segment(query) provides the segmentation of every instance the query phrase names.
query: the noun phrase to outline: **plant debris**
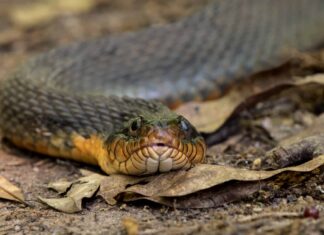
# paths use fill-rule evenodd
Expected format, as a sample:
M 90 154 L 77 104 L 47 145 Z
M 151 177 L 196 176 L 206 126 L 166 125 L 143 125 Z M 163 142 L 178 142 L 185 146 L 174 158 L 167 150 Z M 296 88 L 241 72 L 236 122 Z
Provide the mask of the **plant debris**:
M 234 88 L 225 96 L 217 100 L 200 103 L 192 102 L 182 106 L 177 109 L 176 112 L 186 117 L 199 131 L 207 133 L 215 132 L 231 118 L 242 110 L 270 97 L 280 92 L 289 88 L 306 86 L 312 84 L 316 84 L 320 86 L 324 86 L 324 74 L 320 74 L 307 77 L 300 80 L 294 81 L 288 78 L 280 82 L 276 81 L 269 85 L 268 79 L 265 84 L 259 82 L 253 85 L 253 80 L 246 84 L 242 84 L 239 88 Z
M 0 177 L 0 198 L 14 201 L 22 203 L 25 203 L 24 195 L 23 194 L 20 188 L 19 188 L 11 183 L 5 178 L 1 176 Z
M 187 171 L 179 171 L 171 172 L 154 176 L 140 177 L 135 177 L 120 175 L 105 176 L 98 174 L 93 174 L 89 176 L 83 177 L 73 182 L 71 187 L 64 198 L 48 199 L 40 198 L 43 202 L 58 210 L 70 213 L 77 212 L 82 209 L 81 202 L 82 199 L 92 197 L 100 186 L 99 194 L 105 199 L 108 204 L 113 205 L 117 204 L 116 198 L 127 201 L 132 201 L 140 199 L 145 199 L 170 206 L 172 203 L 170 199 L 181 200 L 181 197 L 196 193 L 197 192 L 215 187 L 230 181 L 237 181 L 242 182 L 253 181 L 257 181 L 259 186 L 261 181 L 285 172 L 310 172 L 324 164 L 324 154 L 298 166 L 284 168 L 271 171 L 259 171 L 249 170 L 224 166 L 201 164 Z M 186 208 L 190 207 L 195 208 L 212 207 L 202 199 L 198 201 L 188 197 L 186 202 L 174 206 L 179 207 L 183 204 Z M 222 203 L 233 201 L 233 197 L 229 197 L 226 192 L 221 196 L 224 200 L 211 206 L 218 206 Z M 56 185 L 59 192 L 62 192 L 62 181 L 50 184 L 51 186 Z M 253 184 L 246 187 L 242 185 L 242 192 L 247 189 L 246 193 L 250 194 Z M 226 186 L 228 192 L 231 196 L 234 192 L 229 190 L 230 184 Z M 65 190 L 70 183 L 65 182 L 63 183 Z M 234 187 L 239 188 L 241 185 L 236 183 Z M 247 195 L 238 194 L 240 195 L 236 198 L 240 198 Z M 205 197 L 205 199 L 210 199 L 210 197 Z M 219 186 L 218 190 L 223 189 Z M 194 203 L 190 201 L 194 200 Z
M 60 181 L 55 183 L 49 184 L 49 188 L 52 188 L 56 190 L 60 193 L 64 193 L 66 189 L 67 191 L 65 198 L 48 198 L 38 197 L 42 202 L 57 210 L 69 213 L 73 213 L 78 212 L 82 210 L 82 198 L 91 198 L 99 188 L 101 181 L 104 177 L 98 174 L 94 174 L 89 176 L 83 177 L 72 183 L 69 183 Z M 71 188 L 68 190 L 69 186 Z

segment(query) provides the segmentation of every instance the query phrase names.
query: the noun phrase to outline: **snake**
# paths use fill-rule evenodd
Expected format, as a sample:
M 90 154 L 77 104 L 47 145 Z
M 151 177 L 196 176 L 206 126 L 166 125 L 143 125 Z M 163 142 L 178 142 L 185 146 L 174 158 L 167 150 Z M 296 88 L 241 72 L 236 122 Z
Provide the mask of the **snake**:
M 106 36 L 59 47 L 29 59 L 2 81 L 0 87 L 0 128 L 3 137 L 19 147 L 45 155 L 60 157 L 97 165 L 107 174 L 146 175 L 188 169 L 206 160 L 206 144 L 203 137 L 186 118 L 174 112 L 172 108 L 188 101 L 199 101 L 213 99 L 223 96 L 233 85 L 256 73 L 278 67 L 287 62 L 294 51 L 303 52 L 318 48 L 324 42 L 324 0 L 213 0 L 209 4 L 190 15 L 170 24 L 153 26 L 138 31 Z

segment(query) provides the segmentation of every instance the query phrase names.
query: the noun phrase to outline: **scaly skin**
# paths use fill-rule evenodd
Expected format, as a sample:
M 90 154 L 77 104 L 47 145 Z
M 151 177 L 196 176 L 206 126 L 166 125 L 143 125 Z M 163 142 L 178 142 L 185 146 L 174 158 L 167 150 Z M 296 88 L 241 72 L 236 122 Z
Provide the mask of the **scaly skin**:
M 190 167 L 204 160 L 205 152 L 205 145 L 202 138 L 186 120 L 170 111 L 167 107 L 151 99 L 157 99 L 168 105 L 173 106 L 185 101 L 210 99 L 220 96 L 233 84 L 254 73 L 275 67 L 287 61 L 291 50 L 305 51 L 320 45 L 324 40 L 324 0 L 215 0 L 212 4 L 193 15 L 171 25 L 150 28 L 142 31 L 78 43 L 53 50 L 28 61 L 0 86 L 0 127 L 4 136 L 17 145 L 34 151 L 58 157 L 63 157 L 99 165 L 107 173 L 121 173 L 137 175 L 154 173 Z M 136 131 L 131 129 L 136 125 Z

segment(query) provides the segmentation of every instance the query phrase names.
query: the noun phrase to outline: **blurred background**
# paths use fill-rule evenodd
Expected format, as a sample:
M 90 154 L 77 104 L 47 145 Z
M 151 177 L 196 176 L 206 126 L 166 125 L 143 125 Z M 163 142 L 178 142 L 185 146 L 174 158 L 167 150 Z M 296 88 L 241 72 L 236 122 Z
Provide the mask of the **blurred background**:
M 0 0 L 0 80 L 20 62 L 30 55 L 62 45 L 70 42 L 84 40 L 88 38 L 94 38 L 106 35 L 135 30 L 152 25 L 157 25 L 175 21 L 211 1 L 209 0 L 105 0 Z

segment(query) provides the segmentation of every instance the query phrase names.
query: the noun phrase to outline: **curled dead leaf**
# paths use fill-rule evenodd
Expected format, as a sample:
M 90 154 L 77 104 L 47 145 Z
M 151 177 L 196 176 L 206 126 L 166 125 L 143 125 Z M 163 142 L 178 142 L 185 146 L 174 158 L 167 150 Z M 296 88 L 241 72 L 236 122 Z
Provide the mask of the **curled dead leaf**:
M 241 181 L 258 181 L 266 179 L 286 171 L 303 172 L 309 172 L 319 167 L 324 164 L 324 154 L 298 166 L 288 167 L 271 171 L 259 171 L 240 169 L 226 166 L 222 166 L 202 164 L 195 167 L 187 171 L 170 172 L 156 177 L 146 185 L 135 185 L 126 189 L 125 192 L 130 192 L 150 197 L 175 197 L 184 196 L 199 191 L 210 188 L 223 183 L 234 180 Z
M 197 181 L 190 183 L 191 178 L 182 178 L 180 182 L 174 182 L 168 173 L 167 176 L 158 177 L 146 185 L 136 185 L 128 188 L 123 196 L 124 201 L 148 200 L 169 206 L 179 208 L 204 208 L 215 207 L 250 196 L 254 193 L 260 191 L 263 187 L 268 185 L 271 181 L 270 177 L 278 176 L 285 172 L 286 177 L 289 173 L 302 172 L 310 172 L 320 167 L 324 164 L 324 154 L 310 161 L 298 166 L 285 168 L 272 171 L 254 171 L 231 168 L 233 169 L 225 169 L 229 172 L 225 171 L 223 176 L 218 174 L 213 178 L 197 177 Z M 203 181 L 211 183 L 206 189 L 201 190 L 203 185 Z M 160 182 L 156 187 L 152 187 L 156 179 Z M 171 182 L 167 183 L 171 178 Z
M 17 25 L 23 28 L 30 28 L 41 25 L 48 22 L 52 20 L 59 15 L 66 12 L 71 13 L 83 13 L 91 10 L 95 5 L 97 3 L 93 0 L 81 0 L 83 1 L 75 0 L 56 0 L 54 1 L 50 0 L 45 1 L 41 1 L 28 6 L 24 6 L 15 8 L 10 11 L 10 16 L 12 21 Z
M 52 189 L 56 191 L 61 194 L 66 192 L 71 186 L 73 182 L 70 182 L 63 180 L 61 181 L 60 181 L 49 183 L 47 187 Z
M 118 200 L 131 201 L 143 199 L 149 200 L 170 206 L 175 206 L 181 208 L 201 208 L 218 206 L 224 203 L 234 201 L 260 190 L 265 180 L 284 172 L 310 172 L 324 164 L 324 155 L 321 155 L 301 165 L 269 171 L 260 171 L 241 169 L 225 166 L 201 164 L 187 171 L 181 171 L 171 172 L 154 176 L 140 177 L 135 177 L 120 175 L 105 176 L 97 174 L 93 174 L 79 179 L 73 182 L 71 187 L 67 192 L 66 197 L 62 198 L 49 199 L 39 198 L 45 203 L 58 210 L 70 213 L 76 212 L 82 210 L 81 199 L 92 197 L 100 186 L 98 194 L 102 196 L 108 204 L 112 205 L 116 204 Z
M 266 184 L 262 181 L 254 181 L 250 182 L 231 182 L 219 185 L 205 190 L 199 191 L 195 193 L 184 196 L 178 197 L 146 197 L 141 195 L 135 194 L 125 194 L 123 198 L 124 201 L 135 201 L 144 199 L 168 206 L 176 208 L 206 208 L 217 207 L 223 205 L 226 203 L 234 202 L 252 195 L 256 192 L 260 191 Z
M 8 200 L 16 201 L 21 203 L 25 203 L 24 195 L 23 194 L 20 188 L 19 188 L 11 183 L 5 178 L 1 176 L 0 177 L 0 198 Z
M 99 187 L 101 182 L 105 176 L 97 174 L 92 174 L 92 175 L 80 178 L 74 182 L 70 183 L 71 187 L 67 192 L 65 198 L 48 198 L 38 197 L 42 202 L 55 209 L 63 212 L 70 213 L 74 213 L 82 210 L 82 198 L 91 198 L 95 194 Z M 68 182 L 62 183 L 61 182 L 55 183 L 51 183 L 52 186 L 60 191 L 68 185 Z
M 114 205 L 118 202 L 115 198 L 116 196 L 125 190 L 128 186 L 133 185 L 137 183 L 146 181 L 151 177 L 135 177 L 124 175 L 112 175 L 106 177 L 101 181 L 100 190 L 98 194 L 99 195 L 103 197 L 106 202 L 110 205 Z
M 241 110 L 267 98 L 282 91 L 292 87 L 298 87 L 313 84 L 324 85 L 324 74 L 320 74 L 307 77 L 301 80 L 296 81 L 288 80 L 275 83 L 264 87 L 255 85 L 257 86 L 254 87 L 249 83 L 244 86 L 232 89 L 227 95 L 219 99 L 202 103 L 193 102 L 182 106 L 177 109 L 176 112 L 184 116 L 190 120 L 199 131 L 209 133 L 216 131 L 232 117 Z

